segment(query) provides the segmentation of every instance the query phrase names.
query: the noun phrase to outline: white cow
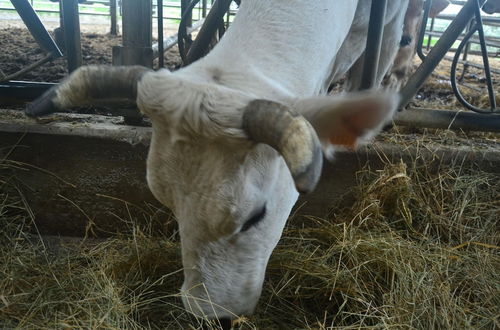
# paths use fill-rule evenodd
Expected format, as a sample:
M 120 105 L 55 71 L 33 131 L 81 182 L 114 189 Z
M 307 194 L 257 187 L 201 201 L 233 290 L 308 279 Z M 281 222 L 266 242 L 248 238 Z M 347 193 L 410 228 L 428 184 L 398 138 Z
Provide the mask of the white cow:
M 391 68 L 384 80 L 384 86 L 393 90 L 400 90 L 401 86 L 405 84 L 410 75 L 413 64 L 413 58 L 416 53 L 419 34 L 424 12 L 424 0 L 410 0 L 408 6 L 404 19 L 403 31 L 403 35 L 401 39 L 399 48 Z M 445 9 L 447 8 L 450 3 L 449 0 L 433 0 L 429 13 L 429 17 L 434 18 Z
M 489 0 L 483 5 L 482 10 L 487 13 L 490 14 L 500 13 L 500 0 Z
M 252 313 L 260 296 L 267 262 L 282 233 L 283 227 L 300 192 L 311 192 L 320 177 L 323 151 L 331 158 L 335 145 L 353 146 L 376 133 L 391 117 L 398 103 L 398 95 L 379 92 L 367 92 L 335 97 L 320 95 L 329 78 L 338 53 L 352 26 L 358 2 L 353 0 L 244 0 L 230 28 L 221 41 L 206 57 L 176 72 L 162 70 L 155 72 L 139 67 L 82 67 L 57 87 L 29 106 L 27 113 L 31 115 L 114 97 L 127 97 L 137 102 L 140 110 L 151 118 L 153 133 L 147 164 L 147 180 L 151 190 L 158 200 L 173 210 L 179 224 L 185 280 L 181 290 L 185 307 L 196 315 L 211 318 L 234 318 L 238 315 Z M 387 17 L 394 17 L 397 6 L 392 5 Z M 392 46 L 395 52 L 399 41 L 399 35 Z M 397 1 L 404 7 L 408 0 Z M 371 2 L 362 0 L 368 7 Z
M 364 53 L 367 36 L 371 4 L 371 0 L 359 0 L 352 25 L 337 55 L 324 88 L 328 88 L 330 84 L 337 81 L 347 73 L 347 78 L 343 88 L 347 91 L 353 91 L 358 90 L 361 84 L 361 80 L 364 61 Z M 375 82 L 376 87 L 380 85 L 384 76 L 389 70 L 396 56 L 398 47 L 403 31 L 404 15 L 408 5 L 408 0 L 393 0 L 387 1 L 387 5 L 380 58 L 378 65 L 378 70 Z

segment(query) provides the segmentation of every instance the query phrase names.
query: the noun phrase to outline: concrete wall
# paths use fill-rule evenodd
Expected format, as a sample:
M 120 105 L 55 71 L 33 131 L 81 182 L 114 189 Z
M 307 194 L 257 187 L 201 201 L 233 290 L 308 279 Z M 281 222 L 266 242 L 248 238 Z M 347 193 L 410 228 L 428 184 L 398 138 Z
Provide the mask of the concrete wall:
M 17 169 L 2 169 L 0 174 L 21 189 L 34 213 L 39 231 L 43 234 L 71 236 L 83 236 L 90 227 L 99 237 L 131 229 L 130 223 L 153 226 L 154 230 L 162 231 L 166 219 L 170 216 L 169 211 L 157 202 L 147 188 L 145 176 L 145 162 L 147 154 L 150 129 L 146 127 L 130 127 L 122 125 L 116 120 L 103 117 L 67 116 L 39 121 L 28 119 L 17 113 L 0 113 L 0 157 L 15 161 Z M 396 145 L 377 143 L 371 146 L 361 148 L 356 152 L 350 151 L 338 152 L 334 163 L 325 162 L 321 181 L 314 192 L 301 198 L 296 206 L 299 214 L 326 216 L 335 200 L 346 193 L 356 183 L 356 173 L 368 163 L 372 169 L 384 168 L 382 158 L 412 162 L 416 153 L 415 147 L 402 148 Z M 500 173 L 500 151 L 472 150 L 468 148 L 452 148 L 441 147 L 419 152 L 420 161 L 440 163 L 474 163 L 484 171 Z M 89 227 L 90 222 L 96 224 Z

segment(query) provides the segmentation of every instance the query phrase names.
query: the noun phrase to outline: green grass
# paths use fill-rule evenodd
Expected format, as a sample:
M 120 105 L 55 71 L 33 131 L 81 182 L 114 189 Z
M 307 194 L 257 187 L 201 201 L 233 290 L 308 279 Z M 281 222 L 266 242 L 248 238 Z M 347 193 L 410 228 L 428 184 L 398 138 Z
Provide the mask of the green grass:
M 430 46 L 433 47 L 434 47 L 437 42 L 438 42 L 438 38 L 436 37 L 432 37 L 431 40 Z M 430 37 L 426 36 L 423 41 L 423 47 L 424 49 L 427 45 L 429 38 Z M 452 46 L 452 48 L 457 48 L 460 42 L 458 41 L 456 41 Z
M 97 14 L 109 17 L 109 7 L 102 5 L 96 4 L 92 5 L 86 4 L 80 4 L 79 9 L 81 14 Z M 41 1 L 34 1 L 33 8 L 37 11 L 58 11 L 59 7 L 58 3 L 55 3 L 45 0 Z M 170 7 L 170 5 L 180 4 L 180 1 L 170 1 L 164 4 L 164 17 L 176 17 L 180 18 L 181 14 L 180 8 L 174 7 Z M 7 0 L 0 0 L 0 7 L 5 8 L 14 8 L 11 2 Z M 195 8 L 193 11 L 193 17 L 196 18 L 201 17 L 201 9 Z M 38 14 L 43 17 L 49 13 L 39 12 Z M 0 13 L 12 13 L 12 11 L 2 10 Z

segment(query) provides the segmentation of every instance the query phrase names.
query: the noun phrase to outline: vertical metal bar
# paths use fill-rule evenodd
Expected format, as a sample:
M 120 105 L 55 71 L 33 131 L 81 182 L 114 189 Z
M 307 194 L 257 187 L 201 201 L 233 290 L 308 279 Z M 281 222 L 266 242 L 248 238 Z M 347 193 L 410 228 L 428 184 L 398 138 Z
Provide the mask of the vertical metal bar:
M 471 43 L 469 42 L 467 42 L 466 47 L 465 47 L 462 60 L 465 61 L 467 61 L 469 50 L 470 52 Z M 466 35 L 472 28 L 475 28 L 475 22 L 476 21 L 472 20 L 471 21 L 467 26 L 465 32 Z M 465 75 L 465 71 L 464 69 L 464 73 Z
M 207 13 L 207 0 L 202 0 L 202 17 L 205 18 Z
M 196 20 L 198 21 L 202 19 L 201 13 L 202 7 L 202 3 L 200 2 L 198 2 L 196 6 L 197 11 L 195 12 L 197 12 L 196 17 L 197 17 Z
M 454 19 L 432 49 L 425 58 L 425 61 L 420 65 L 416 71 L 410 78 L 407 84 L 403 88 L 400 93 L 401 97 L 400 107 L 406 106 L 411 100 L 425 81 L 448 51 L 470 21 L 474 14 L 474 8 L 477 4 L 476 1 L 478 1 L 481 5 L 487 0 L 469 0 L 467 2 Z
M 372 1 L 371 8 L 370 18 L 367 36 L 367 41 L 364 58 L 362 80 L 360 86 L 360 90 L 372 88 L 376 80 L 380 55 L 380 50 L 381 48 L 385 14 L 386 12 L 387 0 L 380 0 L 376 1 Z
M 64 24 L 63 17 L 62 2 L 60 1 L 59 0 L 58 5 L 59 27 L 55 28 L 53 32 L 54 32 L 54 37 L 56 42 L 58 46 L 62 51 L 63 53 L 65 52 L 64 31 Z
M 426 46 L 426 50 L 429 51 L 430 49 L 431 44 L 432 40 L 432 31 L 433 33 L 434 31 L 435 18 L 433 17 L 431 20 L 430 31 L 431 33 L 429 33 L 428 38 L 427 44 Z
M 424 7 L 424 12 L 423 16 L 417 44 L 417 48 L 416 50 L 417 54 L 422 61 L 424 60 L 426 56 L 423 53 L 422 49 L 423 43 L 425 36 L 429 14 L 432 4 L 432 0 L 426 0 Z
M 157 4 L 158 24 L 158 41 L 159 63 L 158 61 L 159 68 L 163 68 L 164 66 L 164 51 L 163 30 L 163 0 L 157 0 Z
M 476 0 L 478 5 L 474 8 L 475 10 L 475 15 L 477 27 L 481 48 L 481 50 L 486 79 L 489 99 L 490 105 L 492 111 L 496 109 L 496 105 L 495 94 L 493 87 L 490 68 L 489 63 L 487 46 L 486 45 L 484 31 L 483 26 L 480 9 L 481 5 L 478 0 Z
M 467 62 L 468 54 L 470 50 L 471 46 L 471 42 L 469 42 L 470 38 L 467 38 L 466 46 L 465 46 L 463 54 L 463 61 L 464 61 L 462 74 L 459 78 L 460 83 L 464 79 L 467 72 L 469 68 L 469 66 Z M 465 34 L 466 36 L 470 30 L 471 32 L 471 29 L 476 29 L 476 24 L 474 19 L 472 19 L 465 29 Z
M 62 4 L 62 13 L 64 28 L 64 38 L 67 62 L 68 66 L 68 71 L 71 72 L 75 70 L 82 65 L 82 55 L 80 33 L 80 29 L 78 5 L 78 0 L 61 0 Z
M 190 1 L 188 0 L 181 0 L 181 17 L 184 17 L 184 14 L 188 8 Z M 187 27 L 191 27 L 192 25 L 192 13 L 189 13 L 186 17 L 186 25 Z
M 110 11 L 111 23 L 110 34 L 114 36 L 118 35 L 117 34 L 117 0 L 110 0 Z
M 59 18 L 60 26 L 58 26 L 62 29 L 60 30 L 64 30 L 63 12 L 62 5 L 62 1 L 59 1 Z

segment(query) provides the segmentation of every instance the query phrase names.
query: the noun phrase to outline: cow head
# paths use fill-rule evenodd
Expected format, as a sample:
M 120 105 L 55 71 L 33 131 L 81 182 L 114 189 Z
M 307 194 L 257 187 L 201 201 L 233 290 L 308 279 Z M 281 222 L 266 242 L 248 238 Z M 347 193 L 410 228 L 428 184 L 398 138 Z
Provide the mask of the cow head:
M 391 116 L 397 104 L 397 97 L 391 94 L 369 92 L 346 97 L 312 97 L 307 99 L 263 100 L 254 95 L 220 85 L 208 80 L 190 78 L 181 72 L 171 73 L 167 71 L 149 72 L 136 68 L 118 67 L 88 67 L 77 71 L 57 89 L 48 93 L 29 107 L 28 112 L 34 115 L 51 107 L 56 109 L 83 103 L 81 95 L 94 100 L 101 95 L 118 95 L 105 90 L 118 88 L 127 93 L 128 98 L 135 98 L 139 107 L 152 121 L 153 133 L 147 164 L 147 181 L 156 198 L 171 209 L 178 220 L 185 279 L 181 291 L 185 308 L 198 316 L 212 318 L 233 318 L 241 314 L 251 314 L 260 296 L 266 268 L 269 258 L 281 235 L 286 221 L 299 193 L 312 191 L 319 178 L 324 154 L 330 157 L 336 145 L 353 146 L 378 131 Z M 109 83 L 107 87 L 100 86 L 99 91 L 94 91 L 95 77 Z M 118 78 L 128 80 L 116 83 Z

